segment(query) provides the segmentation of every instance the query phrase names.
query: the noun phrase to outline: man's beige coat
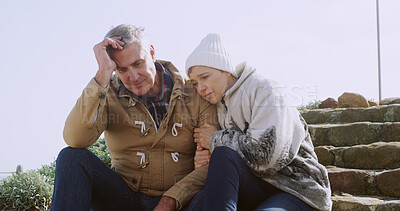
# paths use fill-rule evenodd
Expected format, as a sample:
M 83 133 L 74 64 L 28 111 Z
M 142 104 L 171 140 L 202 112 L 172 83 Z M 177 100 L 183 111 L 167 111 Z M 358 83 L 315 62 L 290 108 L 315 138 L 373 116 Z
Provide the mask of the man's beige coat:
M 131 189 L 138 192 L 142 192 L 152 196 L 158 196 L 163 195 L 175 198 L 178 204 L 178 209 L 184 207 L 196 193 L 203 188 L 207 172 L 207 166 L 194 170 L 194 156 L 196 145 L 193 140 L 193 129 L 201 126 L 206 122 L 217 127 L 218 125 L 215 107 L 204 100 L 199 96 L 191 83 L 182 77 L 178 70 L 169 62 L 159 61 L 165 68 L 169 69 L 174 78 L 174 87 L 171 95 L 169 108 L 166 115 L 162 121 L 158 130 L 150 113 L 141 102 L 127 94 L 125 90 L 118 88 L 119 78 L 114 76 L 107 88 L 102 89 L 93 78 L 84 90 L 68 117 L 64 129 L 64 139 L 69 146 L 77 148 L 86 148 L 93 144 L 104 131 L 107 147 L 111 154 L 112 168 L 121 175 Z

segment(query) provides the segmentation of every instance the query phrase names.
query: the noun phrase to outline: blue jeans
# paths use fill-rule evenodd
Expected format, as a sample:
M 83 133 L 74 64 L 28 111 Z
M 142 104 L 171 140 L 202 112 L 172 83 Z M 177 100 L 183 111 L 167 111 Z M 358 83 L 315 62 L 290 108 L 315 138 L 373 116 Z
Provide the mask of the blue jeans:
M 152 197 L 143 193 L 135 192 L 129 188 L 125 181 L 120 176 L 107 166 L 96 156 L 87 149 L 78 149 L 67 147 L 60 152 L 57 158 L 54 191 L 51 206 L 51 211 L 64 210 L 69 210 L 73 211 L 88 210 L 153 210 L 158 203 L 161 197 Z
M 276 211 L 281 210 L 295 210 L 312 211 L 311 207 L 293 195 L 286 193 L 272 186 L 258 178 L 250 171 L 241 157 L 233 150 L 227 147 L 217 147 L 213 152 L 210 161 L 208 173 L 204 189 L 197 194 L 185 210 L 208 210 L 206 211 L 214 210 L 218 211 L 227 210 L 272 210 Z

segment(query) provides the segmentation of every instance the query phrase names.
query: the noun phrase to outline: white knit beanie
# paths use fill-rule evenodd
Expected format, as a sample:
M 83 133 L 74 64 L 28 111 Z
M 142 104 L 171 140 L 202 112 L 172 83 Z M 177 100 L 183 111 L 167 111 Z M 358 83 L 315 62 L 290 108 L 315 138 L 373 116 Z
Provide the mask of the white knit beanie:
M 232 61 L 229 55 L 224 46 L 219 34 L 214 33 L 210 33 L 204 38 L 197 47 L 188 57 L 186 61 L 186 65 L 185 67 L 187 76 L 189 76 L 188 70 L 194 66 L 205 66 L 214 68 L 231 73 L 236 79 L 238 76 L 233 67 Z

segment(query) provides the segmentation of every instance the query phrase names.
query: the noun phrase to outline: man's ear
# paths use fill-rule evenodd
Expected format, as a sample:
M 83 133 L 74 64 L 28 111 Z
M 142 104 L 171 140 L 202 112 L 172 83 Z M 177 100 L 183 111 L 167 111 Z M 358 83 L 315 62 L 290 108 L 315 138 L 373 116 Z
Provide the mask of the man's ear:
M 155 52 L 154 47 L 153 45 L 150 45 L 150 54 L 152 58 L 152 61 L 155 62 L 156 60 Z

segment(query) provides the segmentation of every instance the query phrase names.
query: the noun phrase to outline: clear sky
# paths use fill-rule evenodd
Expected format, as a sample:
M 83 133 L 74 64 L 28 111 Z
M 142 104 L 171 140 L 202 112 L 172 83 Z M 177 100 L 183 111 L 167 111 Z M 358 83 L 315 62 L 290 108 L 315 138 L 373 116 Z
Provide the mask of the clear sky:
M 311 100 L 323 100 L 329 97 L 337 98 L 344 92 L 358 92 L 368 99 L 378 100 L 378 80 L 375 0 L 269 0 L 251 1 L 213 0 L 191 1 L 187 0 L 165 1 L 80 1 L 76 0 L 62 1 L 39 0 L 31 1 L 16 0 L 3 2 L 0 8 L 0 39 L 2 43 L 0 50 L 0 70 L 2 75 L 0 112 L 2 112 L 0 130 L 0 171 L 13 171 L 19 163 L 26 169 L 38 168 L 43 164 L 48 164 L 54 160 L 61 149 L 66 146 L 63 140 L 62 133 L 65 119 L 86 85 L 98 70 L 92 47 L 99 42 L 111 27 L 125 22 L 146 28 L 146 33 L 155 47 L 157 58 L 172 61 L 179 69 L 183 70 L 186 58 L 205 35 L 211 32 L 220 33 L 236 64 L 242 61 L 247 61 L 257 68 L 259 72 L 281 83 L 292 95 L 294 105 L 306 104 Z M 400 96 L 399 81 L 400 57 L 400 0 L 380 0 L 382 76 L 382 98 Z

